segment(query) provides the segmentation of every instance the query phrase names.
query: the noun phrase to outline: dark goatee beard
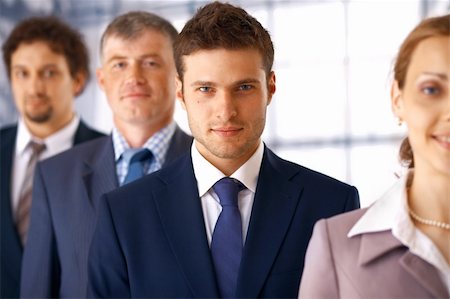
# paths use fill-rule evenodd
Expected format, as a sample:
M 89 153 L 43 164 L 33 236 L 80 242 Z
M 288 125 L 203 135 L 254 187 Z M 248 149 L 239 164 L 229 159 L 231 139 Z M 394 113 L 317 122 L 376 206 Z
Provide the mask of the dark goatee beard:
M 35 109 L 27 109 L 26 105 L 28 101 L 35 101 L 37 100 L 42 102 L 49 103 L 50 101 L 49 97 L 46 94 L 40 93 L 30 95 L 26 96 L 25 101 L 25 107 L 24 116 L 31 122 L 39 124 L 47 122 L 51 117 L 53 113 L 53 107 L 50 105 L 48 105 L 46 110 L 45 111 L 37 112 L 33 110 Z
M 46 112 L 36 115 L 34 115 L 28 112 L 25 112 L 25 117 L 30 121 L 35 123 L 39 123 L 39 124 L 47 122 L 51 117 L 53 113 L 53 109 L 51 108 L 49 108 Z

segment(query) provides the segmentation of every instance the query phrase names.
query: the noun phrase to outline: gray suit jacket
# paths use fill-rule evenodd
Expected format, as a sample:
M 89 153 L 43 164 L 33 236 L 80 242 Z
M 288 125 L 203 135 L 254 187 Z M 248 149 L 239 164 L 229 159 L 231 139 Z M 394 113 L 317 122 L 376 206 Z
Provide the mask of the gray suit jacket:
M 17 135 L 17 124 L 0 129 L 0 230 L 0 298 L 18 298 L 20 289 L 20 273 L 23 250 L 13 217 L 11 203 L 11 194 L 12 174 L 15 146 Z M 73 143 L 75 145 L 103 136 L 103 134 L 89 127 L 81 120 L 75 133 Z
M 101 195 L 118 187 L 114 156 L 113 145 L 111 135 L 82 145 L 62 154 L 37 164 L 33 194 L 33 204 L 31 214 L 31 226 L 24 254 L 21 284 L 21 297 L 38 297 L 42 298 L 57 297 L 77 297 L 82 298 L 86 296 L 87 273 L 87 256 L 96 222 L 96 213 Z M 189 151 L 193 139 L 177 127 L 170 144 L 166 158 L 165 166 L 182 154 Z
M 449 298 L 449 294 L 438 273 L 436 268 L 412 253 L 393 236 L 391 231 L 385 231 L 358 235 L 348 238 L 347 233 L 368 209 L 361 209 L 328 219 L 319 221 L 316 225 L 308 249 L 298 298 Z

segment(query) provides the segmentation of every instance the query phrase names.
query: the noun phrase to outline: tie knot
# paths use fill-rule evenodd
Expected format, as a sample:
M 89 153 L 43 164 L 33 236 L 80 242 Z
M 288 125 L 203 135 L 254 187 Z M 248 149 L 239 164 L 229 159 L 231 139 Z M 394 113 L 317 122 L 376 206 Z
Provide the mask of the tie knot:
M 128 171 L 122 184 L 126 184 L 131 182 L 143 176 L 146 172 L 145 167 L 150 161 L 153 156 L 150 150 L 146 148 L 139 148 L 137 149 L 127 149 L 123 154 L 124 159 L 129 162 L 128 167 Z
M 34 155 L 39 155 L 46 147 L 45 143 L 41 143 L 33 140 L 30 140 L 29 145 Z
M 245 188 L 243 184 L 237 180 L 229 177 L 225 177 L 218 181 L 214 184 L 213 188 L 220 200 L 221 207 L 228 206 L 237 206 L 238 193 Z
M 146 148 L 133 148 L 131 149 L 127 149 L 124 153 L 124 158 L 129 161 L 130 165 L 132 163 L 139 162 L 143 162 L 151 159 L 152 155 L 151 151 Z

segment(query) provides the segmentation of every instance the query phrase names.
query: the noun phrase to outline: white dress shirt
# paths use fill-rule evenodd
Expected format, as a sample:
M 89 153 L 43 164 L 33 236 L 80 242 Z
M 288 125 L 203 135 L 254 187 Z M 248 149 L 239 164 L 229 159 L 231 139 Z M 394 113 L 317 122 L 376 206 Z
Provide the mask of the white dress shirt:
M 434 243 L 416 227 L 409 216 L 407 194 L 407 183 L 415 172 L 411 169 L 407 174 L 403 176 L 379 199 L 374 203 L 352 228 L 348 234 L 348 237 L 366 233 L 391 230 L 394 237 L 396 238 L 413 253 L 437 268 L 440 275 L 450 294 L 450 267 L 441 253 Z
M 45 159 L 69 149 L 73 146 L 74 137 L 80 121 L 79 116 L 75 115 L 71 121 L 64 127 L 48 137 L 44 139 L 40 139 L 36 137 L 32 136 L 22 119 L 19 118 L 12 170 L 12 210 L 15 215 L 19 200 L 20 190 L 23 183 L 26 169 L 32 152 L 28 145 L 31 140 L 45 143 L 46 147 L 44 151 L 40 154 L 39 160 Z
M 212 188 L 214 184 L 225 176 L 224 174 L 205 159 L 198 151 L 196 145 L 196 141 L 194 141 L 191 150 L 194 171 L 198 186 L 205 224 L 208 242 L 211 246 L 212 235 L 217 221 L 222 209 L 219 198 Z M 254 154 L 237 170 L 229 177 L 239 180 L 247 188 L 238 193 L 238 204 L 241 216 L 242 224 L 242 230 L 243 242 L 245 245 L 245 241 L 250 219 L 257 183 L 263 156 L 264 148 L 262 141 Z

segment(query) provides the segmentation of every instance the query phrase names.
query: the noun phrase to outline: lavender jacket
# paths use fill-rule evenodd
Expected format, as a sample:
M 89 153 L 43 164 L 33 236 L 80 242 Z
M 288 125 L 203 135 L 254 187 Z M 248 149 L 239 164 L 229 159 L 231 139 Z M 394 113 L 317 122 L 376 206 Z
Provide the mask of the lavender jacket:
M 361 209 L 328 219 L 319 221 L 316 225 L 307 252 L 305 266 L 300 287 L 299 298 L 449 298 L 449 294 L 436 268 L 413 253 L 391 234 L 390 230 L 372 233 L 365 233 L 348 238 L 347 233 L 368 209 Z

